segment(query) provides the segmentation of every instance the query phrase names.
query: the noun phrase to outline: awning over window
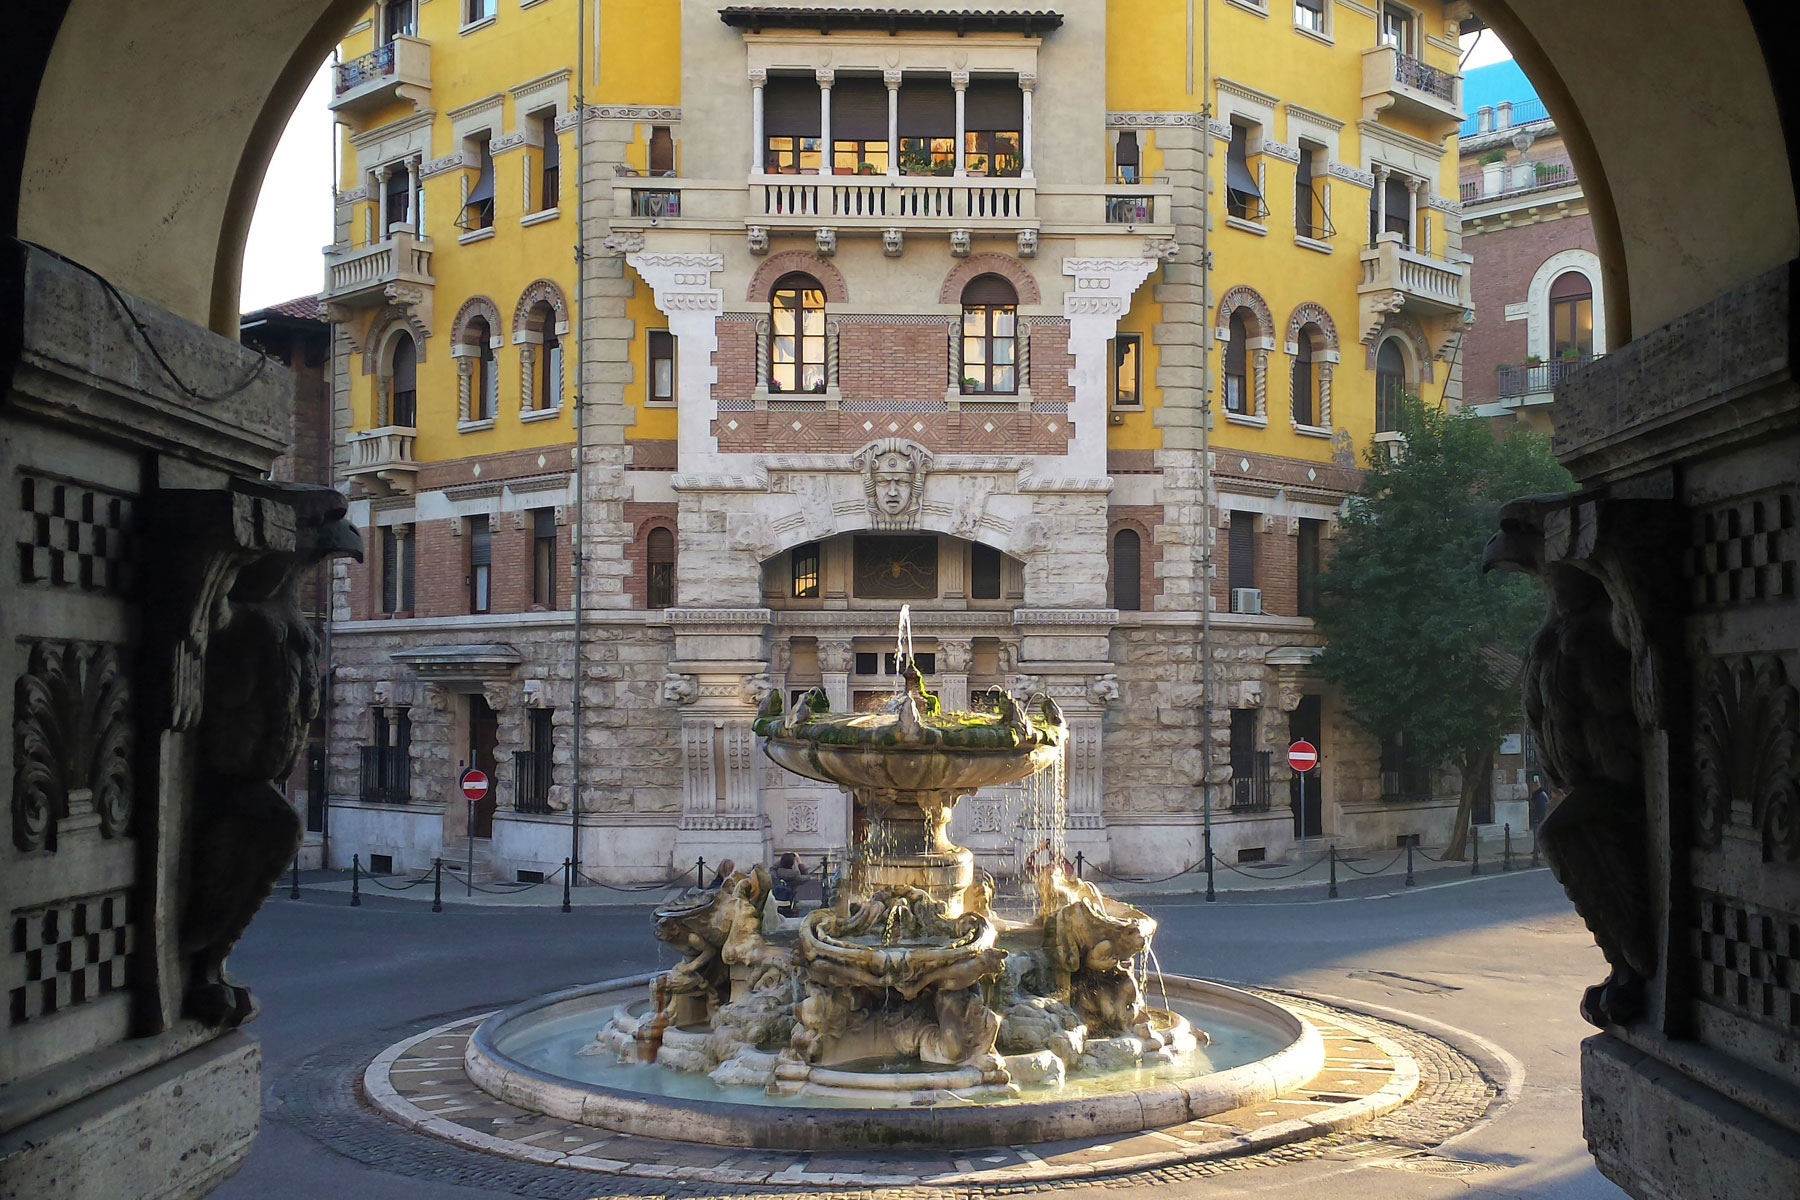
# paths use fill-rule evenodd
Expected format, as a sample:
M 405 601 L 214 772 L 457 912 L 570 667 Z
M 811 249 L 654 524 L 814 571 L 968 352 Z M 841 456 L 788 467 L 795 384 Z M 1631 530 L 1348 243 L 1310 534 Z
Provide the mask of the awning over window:
M 1254 177 L 1248 167 L 1245 149 L 1246 130 L 1239 126 L 1235 126 L 1227 157 L 1226 183 L 1229 190 L 1260 198 L 1261 194 Z

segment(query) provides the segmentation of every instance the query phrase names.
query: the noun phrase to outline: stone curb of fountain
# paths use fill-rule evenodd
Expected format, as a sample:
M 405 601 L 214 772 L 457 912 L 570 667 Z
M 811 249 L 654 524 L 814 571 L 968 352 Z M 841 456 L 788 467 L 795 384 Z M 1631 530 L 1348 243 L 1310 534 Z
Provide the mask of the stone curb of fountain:
M 731 1185 L 793 1184 L 805 1187 L 919 1187 L 945 1188 L 1040 1184 L 1151 1171 L 1250 1155 L 1348 1130 L 1399 1108 L 1417 1091 L 1421 1078 L 1418 1064 L 1399 1042 L 1283 993 L 1259 989 L 1264 995 L 1368 1040 L 1390 1060 L 1393 1076 L 1374 1092 L 1316 1113 L 1266 1125 L 1232 1136 L 1196 1144 L 1167 1133 L 1163 1135 L 1178 1146 L 1165 1151 L 1115 1157 L 1087 1163 L 1047 1163 L 1024 1148 L 1014 1148 L 1023 1162 L 996 1169 L 973 1169 L 930 1175 L 908 1175 L 805 1171 L 807 1155 L 781 1172 L 753 1172 L 718 1166 L 676 1166 L 557 1152 L 473 1130 L 413 1105 L 392 1086 L 389 1073 L 411 1048 L 433 1038 L 462 1038 L 491 1013 L 462 1018 L 419 1033 L 387 1048 L 371 1062 L 363 1077 L 363 1096 L 374 1107 L 403 1127 L 472 1149 L 522 1161 L 601 1174 Z

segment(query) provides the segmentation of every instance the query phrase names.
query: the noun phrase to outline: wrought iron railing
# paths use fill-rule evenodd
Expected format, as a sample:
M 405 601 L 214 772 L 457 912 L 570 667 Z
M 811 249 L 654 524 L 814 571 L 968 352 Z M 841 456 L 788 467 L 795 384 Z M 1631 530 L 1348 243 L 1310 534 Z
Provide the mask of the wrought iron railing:
M 1234 773 L 1231 782 L 1230 810 L 1241 812 L 1267 812 L 1271 806 L 1270 776 L 1272 752 L 1258 751 L 1247 772 L 1239 771 L 1240 764 L 1234 764 Z
M 1108 195 L 1105 199 L 1105 222 L 1111 224 L 1151 223 L 1154 215 L 1154 197 L 1149 195 Z
M 1494 132 L 1549 119 L 1549 115 L 1541 99 L 1532 98 L 1524 100 L 1511 102 L 1506 124 L 1501 124 L 1498 106 L 1482 106 L 1491 110 L 1485 116 L 1486 122 L 1483 126 L 1484 115 L 1479 109 L 1467 117 L 1460 129 L 1459 136 L 1466 138 L 1483 133 Z
M 1427 92 L 1446 101 L 1454 101 L 1454 74 L 1431 66 L 1416 58 L 1396 51 L 1395 56 L 1395 80 L 1404 85 Z
M 631 189 L 631 216 L 645 218 L 679 217 L 681 213 L 681 194 L 679 190 L 661 189 L 635 189 Z
M 366 803 L 406 804 L 411 799 L 410 756 L 402 747 L 371 745 L 360 746 L 361 766 L 360 795 Z
M 395 66 L 395 44 L 390 41 L 370 52 L 348 62 L 339 64 L 335 69 L 335 94 L 341 95 L 369 81 L 392 74 Z
M 1502 364 L 1497 369 L 1497 394 L 1501 397 L 1512 397 L 1553 391 L 1557 383 L 1580 371 L 1593 361 L 1592 353 L 1557 358 L 1547 362 L 1532 364 Z
M 549 792 L 552 774 L 552 765 L 549 757 L 530 750 L 514 751 L 513 757 L 515 786 L 514 808 L 517 812 L 544 814 L 550 813 Z

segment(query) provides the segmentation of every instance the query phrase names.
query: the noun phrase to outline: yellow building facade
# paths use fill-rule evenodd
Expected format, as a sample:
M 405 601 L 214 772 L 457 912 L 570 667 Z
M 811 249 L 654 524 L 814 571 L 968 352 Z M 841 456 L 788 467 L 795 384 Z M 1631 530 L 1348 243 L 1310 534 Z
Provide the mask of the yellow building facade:
M 848 800 L 763 763 L 748 724 L 760 696 L 821 686 L 842 706 L 871 703 L 889 686 L 894 611 L 910 603 L 927 667 L 949 704 L 982 703 L 996 687 L 1046 692 L 1071 720 L 1067 847 L 1119 872 L 1175 871 L 1213 850 L 1231 863 L 1303 854 L 1313 837 L 1372 846 L 1442 834 L 1453 806 L 1351 718 L 1314 673 L 1313 586 L 1366 446 L 1389 435 L 1400 390 L 1438 402 L 1471 310 L 1456 198 L 1457 6 L 1227 0 L 1074 0 L 1037 12 L 950 5 L 869 10 L 780 3 L 723 8 L 694 0 L 405 0 L 379 6 L 342 47 L 332 103 L 343 123 L 336 242 L 327 252 L 325 301 L 336 326 L 339 460 L 377 553 L 339 578 L 334 616 L 333 854 L 412 868 L 469 839 L 478 863 L 508 879 L 550 873 L 566 855 L 611 878 L 658 879 L 694 859 L 839 852 L 849 839 Z M 998 874 L 1033 848 L 1012 796 L 980 794 L 960 805 L 953 834 Z M 1324 750 L 1303 802 L 1280 751 L 1299 736 Z M 496 779 L 495 795 L 472 809 L 449 797 L 467 763 Z

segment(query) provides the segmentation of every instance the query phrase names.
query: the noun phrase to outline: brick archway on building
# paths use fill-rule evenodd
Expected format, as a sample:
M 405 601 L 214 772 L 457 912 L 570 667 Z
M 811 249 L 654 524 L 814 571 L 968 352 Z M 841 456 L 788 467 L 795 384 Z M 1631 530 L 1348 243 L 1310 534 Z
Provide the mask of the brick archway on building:
M 1020 260 L 1011 256 L 997 253 L 983 253 L 961 260 L 948 272 L 940 289 L 939 303 L 949 305 L 959 304 L 964 289 L 970 281 L 984 274 L 995 274 L 1007 279 L 1017 291 L 1019 305 L 1034 305 L 1042 303 L 1041 294 L 1035 278 Z
M 1220 329 L 1228 329 L 1231 315 L 1241 308 L 1251 311 L 1254 326 L 1249 332 L 1249 337 L 1274 340 L 1275 328 L 1271 310 L 1266 301 L 1256 290 L 1246 285 L 1236 285 L 1229 289 L 1221 296 L 1217 309 Z
M 803 273 L 816 279 L 825 293 L 827 303 L 838 304 L 847 303 L 849 299 L 847 287 L 841 272 L 825 258 L 809 251 L 793 250 L 774 255 L 764 260 L 753 274 L 745 297 L 749 302 L 763 304 L 768 303 L 776 283 L 790 273 Z

